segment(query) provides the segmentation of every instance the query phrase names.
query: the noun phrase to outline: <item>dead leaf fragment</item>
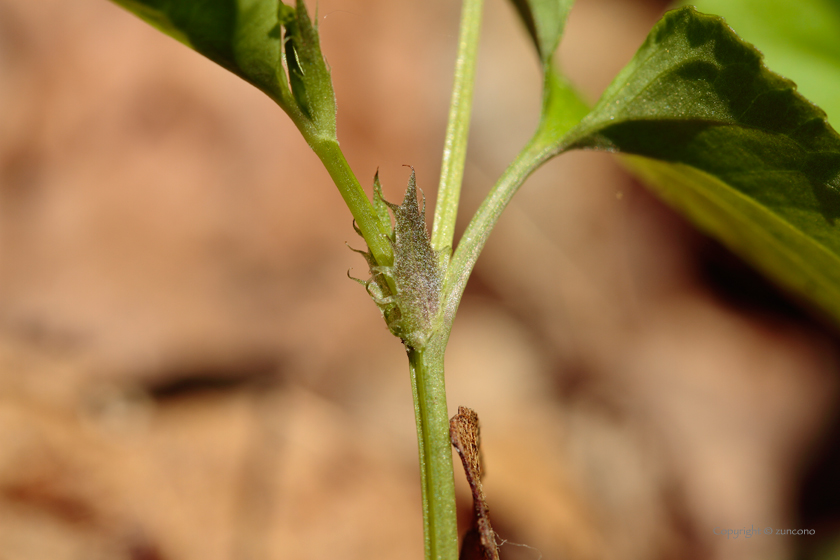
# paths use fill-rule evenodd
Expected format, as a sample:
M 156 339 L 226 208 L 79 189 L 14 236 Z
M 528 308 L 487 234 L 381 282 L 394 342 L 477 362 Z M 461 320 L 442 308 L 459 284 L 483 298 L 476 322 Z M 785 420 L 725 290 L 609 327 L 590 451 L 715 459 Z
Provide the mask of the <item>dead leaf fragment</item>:
M 489 509 L 487 505 L 481 482 L 482 472 L 480 458 L 480 431 L 477 413 L 471 409 L 460 406 L 456 415 L 450 419 L 450 439 L 461 459 L 473 497 L 474 512 L 473 525 L 465 535 L 460 555 L 460 560 L 480 559 L 489 560 L 499 560 L 499 554 L 494 532 L 489 521 Z

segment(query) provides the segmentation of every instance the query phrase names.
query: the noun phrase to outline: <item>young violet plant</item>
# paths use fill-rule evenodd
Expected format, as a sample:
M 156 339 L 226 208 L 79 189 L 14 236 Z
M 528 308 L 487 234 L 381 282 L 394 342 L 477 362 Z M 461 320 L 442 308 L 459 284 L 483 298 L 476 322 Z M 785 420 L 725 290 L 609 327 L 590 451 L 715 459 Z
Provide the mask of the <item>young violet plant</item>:
M 674 206 L 781 283 L 805 295 L 836 320 L 840 320 L 840 236 L 835 222 L 840 213 L 840 137 L 828 124 L 825 113 L 797 93 L 795 84 L 764 67 L 761 53 L 737 36 L 722 19 L 687 6 L 667 13 L 591 110 L 578 96 L 553 61 L 573 0 L 512 0 L 533 43 L 542 72 L 543 98 L 538 128 L 486 196 L 456 245 L 454 236 L 466 151 L 483 0 L 463 0 L 454 84 L 431 236 L 425 228 L 426 199 L 418 200 L 414 169 L 401 205 L 384 200 L 377 175 L 370 200 L 342 154 L 336 134 L 336 103 L 329 70 L 320 48 L 318 32 L 302 0 L 290 7 L 279 0 L 112 0 L 261 89 L 285 111 L 329 173 L 352 214 L 355 228 L 368 246 L 362 254 L 369 265 L 370 277 L 360 281 L 381 311 L 389 330 L 402 341 L 408 357 L 419 447 L 426 558 L 454 560 L 458 553 L 453 471 L 444 377 L 444 353 L 456 313 L 471 271 L 500 214 L 529 175 L 549 159 L 573 149 L 594 149 L 627 154 L 626 163 Z

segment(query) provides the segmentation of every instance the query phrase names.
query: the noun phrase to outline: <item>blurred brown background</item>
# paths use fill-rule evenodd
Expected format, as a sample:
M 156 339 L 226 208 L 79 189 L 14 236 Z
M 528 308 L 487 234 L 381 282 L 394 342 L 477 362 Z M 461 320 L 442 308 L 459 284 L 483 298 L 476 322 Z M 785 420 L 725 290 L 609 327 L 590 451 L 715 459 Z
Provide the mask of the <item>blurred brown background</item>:
M 0 0 L 0 560 L 218 560 L 422 558 L 422 531 L 414 423 L 404 353 L 361 288 L 344 276 L 349 267 L 362 276 L 365 264 L 343 244 L 360 245 L 347 212 L 324 170 L 283 113 L 259 92 L 104 0 Z M 520 192 L 489 241 L 461 306 L 447 356 L 449 406 L 471 406 L 481 415 L 488 500 L 499 536 L 532 547 L 502 546 L 505 559 L 642 560 L 672 559 L 771 560 L 812 554 L 840 533 L 837 436 L 838 336 L 646 193 L 605 154 L 566 155 L 538 172 Z M 412 164 L 427 195 L 435 195 L 460 9 L 454 1 L 320 0 L 320 31 L 337 90 L 339 135 L 350 163 L 366 186 L 379 166 L 387 197 L 398 200 Z M 511 8 L 501 0 L 488 0 L 463 207 L 471 211 L 535 127 L 539 101 L 537 64 Z M 626 0 L 578 0 L 559 57 L 571 76 L 592 101 L 637 48 L 666 5 Z M 816 529 L 816 537 L 762 536 L 732 539 L 714 532 L 745 528 Z M 457 473 L 463 509 L 469 509 L 468 491 Z

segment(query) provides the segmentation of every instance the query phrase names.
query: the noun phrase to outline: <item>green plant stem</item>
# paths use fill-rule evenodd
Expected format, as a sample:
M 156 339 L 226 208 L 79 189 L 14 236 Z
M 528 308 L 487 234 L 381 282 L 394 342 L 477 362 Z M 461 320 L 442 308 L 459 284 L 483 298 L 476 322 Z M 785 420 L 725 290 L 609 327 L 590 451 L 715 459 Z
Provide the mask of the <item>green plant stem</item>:
M 468 279 L 484 245 L 500 215 L 518 189 L 529 175 L 550 157 L 549 147 L 538 132 L 517 156 L 504 172 L 480 206 L 465 231 L 453 256 L 446 274 L 443 299 L 445 325 L 450 328 Z
M 553 66 L 550 58 L 544 68 L 544 94 L 542 112 L 539 126 L 531 139 L 504 172 L 476 212 L 460 240 L 446 273 L 442 303 L 444 311 L 444 324 L 446 329 L 450 329 L 466 284 L 480 253 L 499 217 L 519 188 L 529 175 L 548 160 L 566 149 L 558 146 L 560 142 L 587 113 L 589 109 L 570 85 Z
M 454 560 L 458 559 L 457 540 L 457 520 L 455 510 L 454 481 L 444 378 L 444 352 L 457 308 L 468 278 L 483 246 L 500 214 L 525 179 L 551 155 L 541 128 L 507 169 L 479 208 L 464 234 L 447 270 L 442 303 L 444 307 L 443 321 L 426 347 L 421 350 L 408 349 L 418 435 L 423 502 L 426 560 Z
M 409 360 L 418 436 L 424 519 L 425 551 L 425 560 L 458 560 L 457 524 L 452 456 L 449 432 L 449 419 L 446 401 L 444 377 L 444 352 L 448 335 L 432 337 L 426 347 L 420 350 L 407 348 Z
M 431 239 L 432 247 L 437 250 L 450 249 L 445 255 L 451 254 L 465 160 L 474 86 L 474 79 L 483 6 L 483 0 L 464 0 L 463 4 L 452 94 L 441 167 L 441 173 Z
M 449 434 L 449 418 L 446 401 L 444 374 L 444 353 L 449 331 L 448 325 L 435 334 L 423 349 L 408 348 L 408 353 L 415 410 L 419 451 L 426 560 L 458 560 L 457 524 L 451 444 Z M 463 5 L 452 95 L 441 168 L 441 174 L 430 245 L 442 254 L 446 265 L 451 254 L 465 160 L 474 86 L 474 79 L 483 6 L 483 0 L 464 0 Z
M 393 251 L 391 245 L 388 241 L 386 231 L 378 219 L 371 203 L 342 153 L 337 140 L 333 139 L 314 139 L 307 138 L 309 144 L 320 159 L 334 182 L 348 207 L 372 254 L 380 266 L 389 266 L 393 264 Z

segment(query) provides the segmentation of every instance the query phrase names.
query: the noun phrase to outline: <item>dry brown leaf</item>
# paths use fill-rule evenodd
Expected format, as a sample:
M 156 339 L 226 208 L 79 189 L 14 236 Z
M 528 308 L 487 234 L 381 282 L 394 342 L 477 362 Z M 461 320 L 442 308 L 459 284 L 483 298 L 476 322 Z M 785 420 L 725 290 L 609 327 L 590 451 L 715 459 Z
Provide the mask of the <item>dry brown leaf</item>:
M 473 497 L 474 512 L 473 523 L 465 535 L 460 555 L 461 560 L 474 559 L 499 560 L 499 554 L 494 532 L 491 526 L 489 518 L 489 510 L 483 490 L 481 482 L 482 471 L 480 457 L 480 431 L 477 413 L 468 407 L 459 406 L 458 412 L 450 421 L 450 439 L 461 459 Z

